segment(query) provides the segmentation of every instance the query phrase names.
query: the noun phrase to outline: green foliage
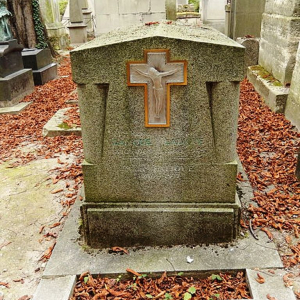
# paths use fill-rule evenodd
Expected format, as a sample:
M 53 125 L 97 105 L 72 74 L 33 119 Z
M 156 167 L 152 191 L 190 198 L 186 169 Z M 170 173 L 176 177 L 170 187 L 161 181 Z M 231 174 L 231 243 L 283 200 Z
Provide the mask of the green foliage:
M 190 293 L 186 292 L 184 295 L 184 300 L 188 300 L 192 298 L 192 295 Z
M 190 294 L 195 294 L 196 292 L 196 288 L 193 286 L 189 288 L 188 291 Z
M 84 282 L 86 285 L 89 279 L 89 277 L 87 276 L 85 277 L 84 278 Z
M 34 27 L 36 35 L 37 41 L 37 43 L 36 48 L 43 49 L 48 47 L 48 46 L 44 31 L 44 26 L 41 20 L 39 4 L 39 1 L 37 0 L 32 0 L 33 15 Z
M 154 298 L 153 297 L 151 294 L 146 294 L 146 297 L 150 299 Z
M 59 128 L 67 130 L 73 128 L 71 127 L 65 122 L 62 123 L 58 125 Z
M 68 0 L 60 0 L 59 3 L 59 5 L 60 15 L 63 16 L 65 12 L 68 2 Z
M 182 276 L 184 273 L 185 272 L 180 272 L 176 275 L 178 276 Z
M 166 293 L 165 295 L 165 299 L 163 300 L 172 300 L 173 299 L 171 295 L 172 294 Z
M 199 9 L 199 0 L 189 0 L 189 4 L 194 4 L 195 8 L 195 12 L 196 10 L 198 13 Z
M 219 275 L 213 274 L 212 274 L 211 278 L 212 282 L 214 280 L 222 281 L 222 279 Z
M 193 286 L 192 285 L 184 295 L 184 300 L 188 300 L 192 298 L 192 294 L 193 296 L 196 292 L 196 288 Z

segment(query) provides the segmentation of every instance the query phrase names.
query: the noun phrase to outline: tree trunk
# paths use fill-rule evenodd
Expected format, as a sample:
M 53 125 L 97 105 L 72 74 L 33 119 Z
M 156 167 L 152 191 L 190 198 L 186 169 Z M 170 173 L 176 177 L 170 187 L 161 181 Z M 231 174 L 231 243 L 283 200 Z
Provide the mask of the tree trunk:
M 32 0 L 7 0 L 7 6 L 8 10 L 12 13 L 11 24 L 12 31 L 14 36 L 18 41 L 22 45 L 27 48 L 34 48 L 37 43 L 36 38 L 36 34 L 34 28 L 32 8 Z

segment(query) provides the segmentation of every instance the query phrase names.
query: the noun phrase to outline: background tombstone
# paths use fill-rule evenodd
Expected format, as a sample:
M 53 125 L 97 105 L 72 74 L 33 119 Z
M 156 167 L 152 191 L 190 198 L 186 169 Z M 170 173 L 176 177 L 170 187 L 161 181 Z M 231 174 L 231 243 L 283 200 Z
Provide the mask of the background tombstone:
M 236 237 L 239 224 L 239 202 L 236 196 L 236 175 L 237 169 L 235 144 L 236 140 L 239 90 L 239 81 L 243 79 L 244 48 L 214 29 L 161 23 L 151 26 L 143 25 L 110 32 L 71 52 L 73 79 L 78 85 L 79 101 L 85 159 L 83 166 L 85 189 L 85 198 L 82 208 L 85 239 L 93 247 L 190 244 L 230 241 Z
M 122 0 L 104 0 L 102 1 L 95 1 L 95 15 L 97 27 L 96 28 L 96 37 L 103 33 L 106 33 L 114 29 L 124 27 L 131 25 L 164 20 L 168 18 L 172 19 L 176 18 L 176 0 L 141 0 L 137 1 L 131 0 L 126 1 Z
M 261 26 L 262 14 L 264 13 L 265 5 L 265 0 L 231 0 L 230 5 L 230 13 L 227 21 L 231 23 L 226 25 L 227 28 L 226 33 L 229 37 L 235 40 L 240 37 L 241 38 L 251 35 L 255 38 L 260 38 Z
M 66 32 L 66 30 L 60 19 L 60 15 L 59 6 L 58 0 L 39 0 L 39 3 L 42 16 L 45 23 L 49 39 L 55 50 L 56 49 L 64 49 L 68 47 L 69 43 L 69 38 Z
M 67 27 L 69 28 L 71 44 L 75 45 L 79 45 L 84 43 L 87 42 L 87 26 L 83 21 L 82 4 L 81 0 L 70 0 L 69 6 L 70 14 L 70 25 Z
M 12 39 L 11 31 L 9 27 L 8 21 L 10 13 L 6 8 L 6 1 L 0 0 L 0 36 L 2 40 L 0 43 L 0 108 L 7 107 L 11 107 L 19 103 L 21 99 L 33 91 L 34 86 L 33 83 L 32 71 L 29 69 L 24 69 L 21 53 L 23 46 L 19 45 L 15 39 Z M 27 104 L 23 104 L 21 109 L 25 108 Z
M 53 63 L 50 49 L 23 49 L 22 54 L 23 63 L 25 68 L 31 68 L 33 73 L 34 85 L 42 85 L 53 79 L 57 77 L 57 63 Z
M 201 7 L 201 17 L 203 21 L 203 23 L 213 27 L 223 33 L 225 33 L 225 7 L 227 3 L 227 0 L 202 0 Z

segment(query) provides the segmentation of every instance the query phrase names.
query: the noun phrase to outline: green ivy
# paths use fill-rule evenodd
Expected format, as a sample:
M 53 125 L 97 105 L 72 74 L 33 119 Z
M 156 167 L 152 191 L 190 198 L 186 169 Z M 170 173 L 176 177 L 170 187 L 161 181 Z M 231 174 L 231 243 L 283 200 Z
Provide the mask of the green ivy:
M 37 43 L 36 48 L 41 49 L 48 48 L 48 45 L 47 40 L 45 36 L 44 30 L 44 26 L 41 20 L 40 12 L 39 1 L 37 0 L 32 0 L 33 13 L 33 17 L 34 25 L 37 41 Z

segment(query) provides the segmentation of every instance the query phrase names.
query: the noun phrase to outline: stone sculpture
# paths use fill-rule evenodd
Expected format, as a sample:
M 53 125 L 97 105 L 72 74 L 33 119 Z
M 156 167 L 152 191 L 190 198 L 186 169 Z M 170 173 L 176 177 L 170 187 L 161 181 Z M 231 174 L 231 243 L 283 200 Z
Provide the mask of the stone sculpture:
M 10 27 L 8 23 L 9 22 L 9 18 L 11 15 L 11 13 L 7 10 L 6 1 L 7 0 L 0 0 L 0 41 L 7 41 L 13 39 L 12 34 Z

